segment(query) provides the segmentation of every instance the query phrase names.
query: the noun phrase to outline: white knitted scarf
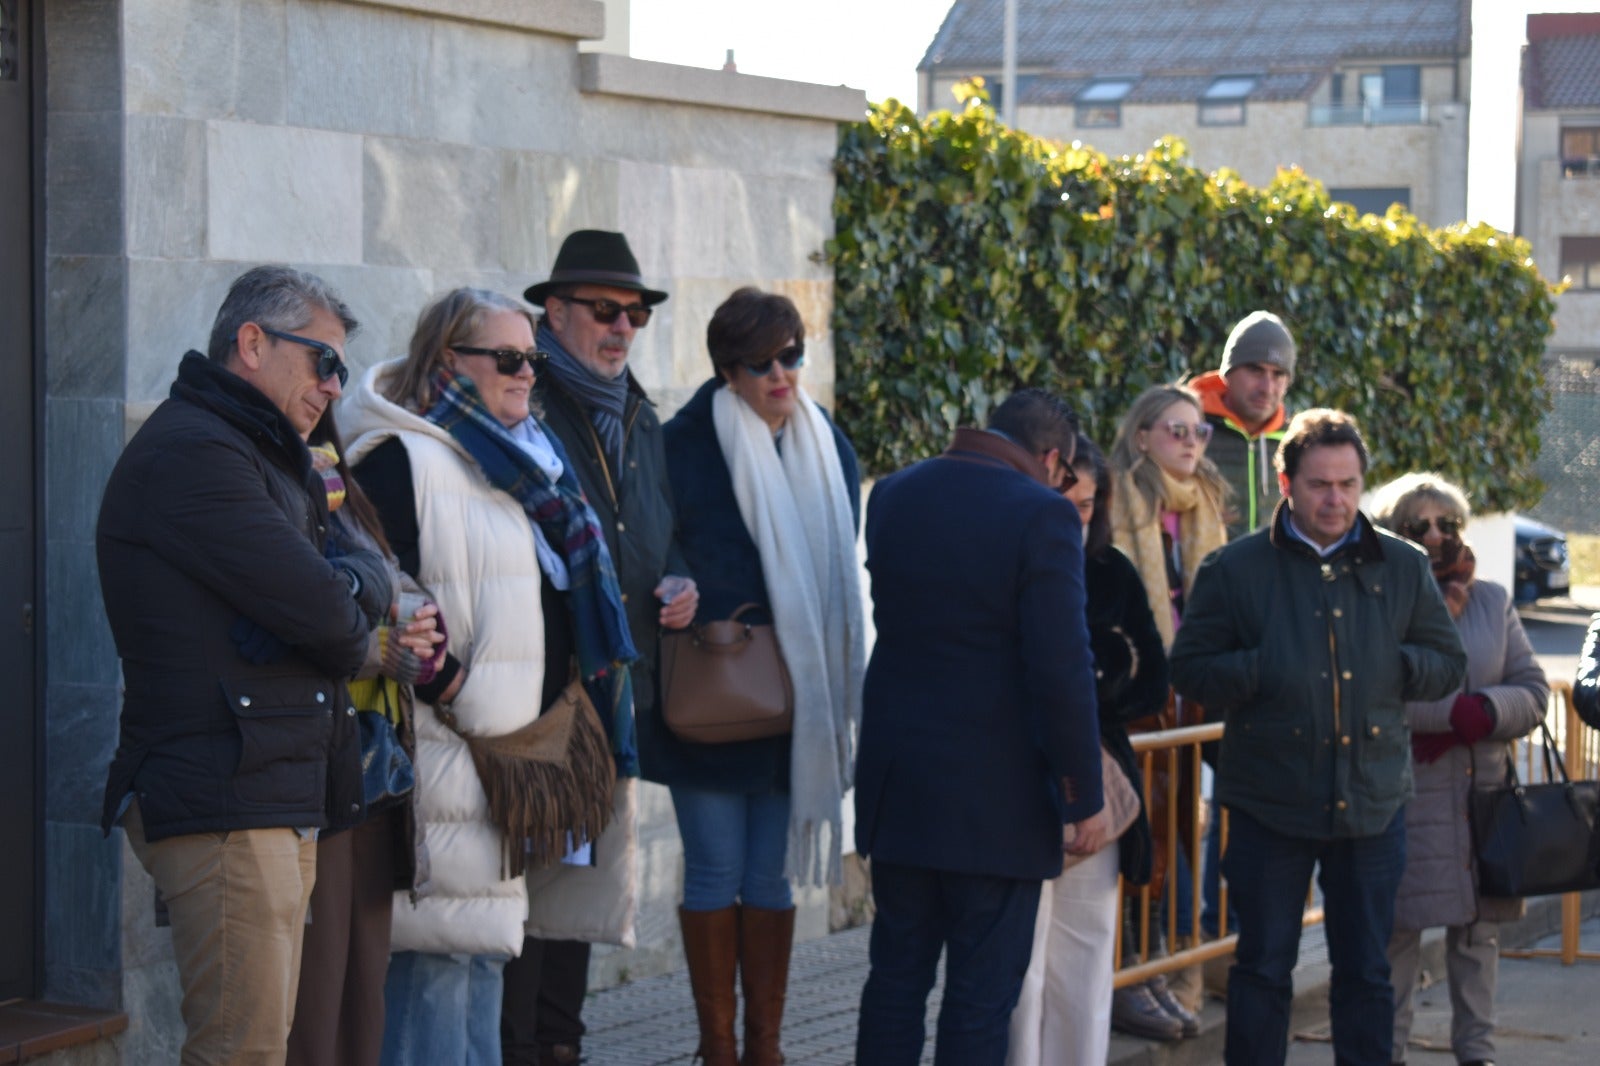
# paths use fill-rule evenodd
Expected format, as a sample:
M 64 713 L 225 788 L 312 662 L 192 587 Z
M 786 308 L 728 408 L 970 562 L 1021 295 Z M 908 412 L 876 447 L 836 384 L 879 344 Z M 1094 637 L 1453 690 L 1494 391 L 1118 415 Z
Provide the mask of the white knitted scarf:
M 716 390 L 712 399 L 713 423 L 744 523 L 758 550 L 772 609 L 777 639 L 793 683 L 795 698 L 790 784 L 790 818 L 786 874 L 800 884 L 839 883 L 841 859 L 841 809 L 843 793 L 851 785 L 865 660 L 864 620 L 859 585 L 853 518 L 832 428 L 816 404 L 797 386 L 797 409 L 785 426 L 781 454 L 765 421 L 727 387 Z

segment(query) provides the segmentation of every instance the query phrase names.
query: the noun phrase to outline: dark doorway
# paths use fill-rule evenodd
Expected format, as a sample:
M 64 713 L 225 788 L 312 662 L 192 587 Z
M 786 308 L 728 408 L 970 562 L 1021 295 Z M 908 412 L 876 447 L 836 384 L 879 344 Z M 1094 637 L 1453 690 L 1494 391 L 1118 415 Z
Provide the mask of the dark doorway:
M 0 677 L 6 678 L 4 703 L 0 705 L 0 860 L 0 1000 L 35 995 L 39 929 L 37 861 L 40 820 L 38 793 L 37 608 L 36 471 L 35 247 L 33 26 L 30 0 L 0 0 L 0 377 L 14 385 L 0 392 L 0 523 Z

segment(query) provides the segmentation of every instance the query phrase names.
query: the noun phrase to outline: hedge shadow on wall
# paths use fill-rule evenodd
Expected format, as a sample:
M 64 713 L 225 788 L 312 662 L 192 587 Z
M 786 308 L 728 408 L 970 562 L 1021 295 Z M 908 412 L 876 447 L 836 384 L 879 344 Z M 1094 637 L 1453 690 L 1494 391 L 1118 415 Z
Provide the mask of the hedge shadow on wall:
M 1184 142 L 1165 138 L 1140 156 L 1110 159 L 1086 146 L 1046 141 L 1001 125 L 978 86 L 970 86 L 964 110 L 920 117 L 892 99 L 842 131 L 836 161 L 835 234 L 828 247 L 836 278 L 833 326 L 839 417 L 869 470 L 880 475 L 940 451 L 955 425 L 981 423 L 994 403 L 1019 386 L 1060 390 L 1083 412 L 1089 433 L 1105 444 L 1133 396 L 1149 385 L 1215 369 L 1230 325 L 1256 307 L 1280 313 L 1298 340 L 1299 360 L 1290 405 L 1340 407 L 1360 418 L 1374 453 L 1371 486 L 1407 470 L 1437 470 L 1461 484 L 1484 512 L 1528 506 L 1543 492 L 1533 470 L 1547 398 L 1540 363 L 1555 304 L 1525 242 L 1483 225 L 1432 229 L 1396 207 L 1381 219 L 1331 201 L 1322 185 L 1296 168 L 1257 189 L 1226 169 L 1209 176 L 1189 163 Z

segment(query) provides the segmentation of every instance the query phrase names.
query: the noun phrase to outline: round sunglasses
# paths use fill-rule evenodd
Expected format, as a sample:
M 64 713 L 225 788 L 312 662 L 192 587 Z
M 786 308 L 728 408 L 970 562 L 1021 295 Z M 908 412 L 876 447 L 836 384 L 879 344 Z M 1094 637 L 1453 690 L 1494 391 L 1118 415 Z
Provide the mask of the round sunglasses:
M 1192 433 L 1198 443 L 1202 445 L 1208 443 L 1212 436 L 1214 428 L 1210 423 L 1202 421 L 1192 424 L 1174 420 L 1166 422 L 1160 424 L 1173 439 L 1180 442 L 1186 441 Z

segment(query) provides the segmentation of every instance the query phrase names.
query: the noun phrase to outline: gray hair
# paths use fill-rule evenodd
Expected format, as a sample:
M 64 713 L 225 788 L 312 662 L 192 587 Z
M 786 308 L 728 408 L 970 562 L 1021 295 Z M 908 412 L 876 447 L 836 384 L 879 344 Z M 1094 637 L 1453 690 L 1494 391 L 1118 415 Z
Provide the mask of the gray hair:
M 1464 523 L 1471 518 L 1471 508 L 1463 490 L 1438 474 L 1430 471 L 1404 474 L 1377 489 L 1372 498 L 1369 512 L 1373 521 L 1392 532 L 1400 532 L 1412 519 L 1420 505 L 1431 501 Z
M 223 364 L 235 354 L 238 331 L 246 323 L 253 322 L 266 329 L 294 332 L 308 326 L 317 310 L 324 310 L 341 320 L 347 340 L 359 330 L 359 324 L 347 306 L 326 281 L 312 274 L 281 265 L 266 265 L 253 268 L 234 280 L 215 318 L 208 346 L 208 359 Z

